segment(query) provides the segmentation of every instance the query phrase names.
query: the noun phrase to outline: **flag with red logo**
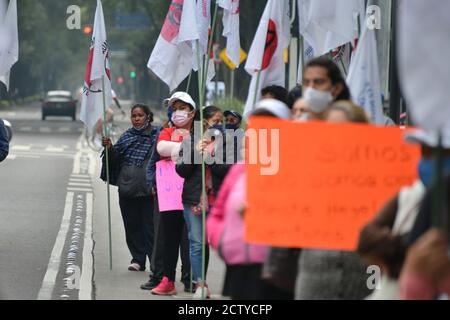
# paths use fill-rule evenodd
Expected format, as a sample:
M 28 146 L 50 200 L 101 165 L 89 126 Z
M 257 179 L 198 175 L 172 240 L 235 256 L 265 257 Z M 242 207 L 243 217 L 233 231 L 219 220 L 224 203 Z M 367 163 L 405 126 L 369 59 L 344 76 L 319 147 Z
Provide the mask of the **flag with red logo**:
M 289 46 L 290 38 L 289 0 L 269 0 L 266 6 L 254 39 L 251 47 L 245 67 L 246 71 L 252 76 L 249 92 L 243 116 L 247 117 L 254 108 L 255 96 L 257 101 L 260 99 L 262 87 L 273 85 L 285 86 L 285 64 L 283 58 L 283 52 Z
M 223 36 L 227 38 L 226 50 L 228 58 L 232 61 L 234 65 L 238 67 L 240 64 L 240 54 L 241 50 L 240 37 L 240 0 L 218 0 L 218 5 L 224 9 L 223 18 Z
M 98 120 L 102 118 L 103 114 L 103 88 L 106 100 L 106 108 L 112 104 L 111 83 L 111 76 L 109 62 L 109 52 L 105 24 L 101 0 L 97 0 L 97 4 L 93 32 L 86 72 L 83 89 L 80 118 L 88 130 L 93 130 Z M 102 86 L 102 77 L 104 77 L 104 89 Z
M 13 65 L 18 61 L 19 55 L 18 25 L 17 20 L 17 4 L 16 0 L 11 0 L 7 10 L 6 8 L 6 4 L 3 0 L 0 6 L 0 82 L 2 82 L 6 85 L 7 91 L 9 88 L 10 71 Z
M 172 0 L 170 7 L 161 31 L 160 35 L 148 61 L 148 68 L 154 72 L 160 79 L 168 85 L 171 91 L 175 90 L 188 75 L 193 67 L 193 55 L 192 42 L 199 40 L 196 13 L 195 15 L 196 4 L 195 0 Z

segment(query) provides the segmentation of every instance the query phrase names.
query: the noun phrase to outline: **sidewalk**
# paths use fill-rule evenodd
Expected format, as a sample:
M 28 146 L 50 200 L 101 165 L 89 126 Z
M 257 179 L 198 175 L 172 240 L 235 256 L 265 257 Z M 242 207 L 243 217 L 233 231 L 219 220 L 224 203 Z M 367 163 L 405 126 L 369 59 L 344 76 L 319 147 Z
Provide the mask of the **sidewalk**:
M 99 159 L 96 166 L 96 174 L 92 177 L 94 192 L 93 217 L 94 260 L 93 281 L 93 299 L 98 300 L 161 300 L 182 299 L 187 300 L 191 299 L 192 295 L 184 292 L 184 286 L 179 280 L 181 273 L 180 262 L 177 268 L 177 280 L 176 284 L 178 295 L 173 297 L 164 297 L 152 295 L 149 291 L 141 290 L 140 285 L 148 280 L 149 275 L 148 266 L 146 272 L 132 272 L 127 270 L 131 257 L 125 241 L 125 236 L 123 223 L 119 207 L 117 187 L 111 186 L 110 192 L 111 196 L 112 254 L 112 258 L 113 270 L 111 271 L 109 265 L 109 243 L 107 197 L 106 184 L 100 180 L 99 173 L 101 164 Z M 211 250 L 208 278 L 208 282 L 212 295 L 212 299 L 222 299 L 221 295 L 225 273 L 225 265 L 218 257 L 215 251 Z M 94 158 L 100 158 L 96 154 Z

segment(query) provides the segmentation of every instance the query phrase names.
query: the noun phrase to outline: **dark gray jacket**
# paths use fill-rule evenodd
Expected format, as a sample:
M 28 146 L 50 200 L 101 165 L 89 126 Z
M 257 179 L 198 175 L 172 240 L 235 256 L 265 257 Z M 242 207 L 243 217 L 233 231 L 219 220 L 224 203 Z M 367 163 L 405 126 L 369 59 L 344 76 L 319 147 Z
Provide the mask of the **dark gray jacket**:
M 299 260 L 299 271 L 297 279 L 295 299 L 300 300 L 361 300 L 367 297 L 371 292 L 367 285 L 367 281 L 370 275 L 366 271 L 366 267 L 362 262 L 358 254 L 353 252 L 302 249 Z

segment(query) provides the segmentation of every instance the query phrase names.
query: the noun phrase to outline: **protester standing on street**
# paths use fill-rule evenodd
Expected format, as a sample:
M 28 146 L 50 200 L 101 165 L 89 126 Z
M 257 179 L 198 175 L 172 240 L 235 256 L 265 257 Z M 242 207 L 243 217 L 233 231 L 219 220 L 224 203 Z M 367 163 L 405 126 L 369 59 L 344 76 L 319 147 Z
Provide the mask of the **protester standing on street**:
M 224 112 L 225 122 L 225 129 L 228 130 L 237 130 L 241 127 L 242 123 L 242 115 L 239 113 L 233 110 L 227 110 Z
M 163 278 L 159 284 L 152 290 L 152 294 L 168 296 L 177 294 L 175 285 L 176 271 L 180 245 L 182 250 L 182 256 L 189 254 L 189 243 L 185 232 L 186 226 L 182 210 L 175 211 L 161 212 L 160 215 L 162 228 L 163 248 L 163 261 L 164 267 Z M 191 96 L 185 92 L 175 92 L 169 100 L 168 104 L 172 112 L 171 122 L 174 126 L 162 129 L 157 145 L 157 150 L 161 158 L 170 161 L 176 161 L 179 155 L 181 144 L 184 138 L 189 135 L 190 131 L 193 126 L 194 120 L 197 114 L 196 109 L 196 105 Z M 191 286 L 190 279 L 183 279 L 185 290 L 189 292 Z M 183 278 L 186 271 L 191 269 L 191 266 L 185 265 L 188 259 L 184 258 L 182 269 L 184 269 Z M 186 245 L 181 246 L 184 241 Z M 187 249 L 183 253 L 183 248 Z
M 162 159 L 158 152 L 155 152 L 149 162 L 147 169 L 147 182 L 152 191 L 154 198 L 153 223 L 154 221 L 154 242 L 151 267 L 152 267 L 149 280 L 139 287 L 143 290 L 152 290 L 160 284 L 164 276 L 165 271 L 164 266 L 165 247 L 164 240 L 165 239 L 162 215 L 167 214 L 164 212 L 160 212 L 157 193 L 156 178 L 156 163 Z M 184 285 L 184 292 L 190 292 L 195 288 L 191 283 L 191 274 L 189 252 L 189 245 L 186 225 L 183 229 L 182 236 L 179 246 L 181 261 L 181 281 Z M 167 107 L 167 119 L 163 125 L 163 129 L 168 129 L 173 127 L 172 119 L 173 111 L 172 106 L 167 105 L 171 99 L 165 99 L 165 107 Z M 159 141 L 159 134 L 157 139 Z
M 145 173 L 147 164 L 155 149 L 155 145 L 157 134 L 160 130 L 152 126 L 153 119 L 153 115 L 148 106 L 141 104 L 136 104 L 131 111 L 131 120 L 133 127 L 126 131 L 114 146 L 108 137 L 103 138 L 102 145 L 108 149 L 111 166 L 115 166 L 120 168 L 118 180 L 119 194 L 119 202 L 125 227 L 126 241 L 132 257 L 132 261 L 128 268 L 131 271 L 145 271 L 146 267 L 146 260 L 151 258 L 153 247 L 153 199 L 150 188 L 147 186 Z
M 305 68 L 303 79 L 304 79 L 304 87 L 306 88 L 303 95 L 306 104 L 309 108 L 309 120 L 324 120 L 328 109 L 333 101 L 344 100 L 351 100 L 350 91 L 342 75 L 340 70 L 336 64 L 328 58 L 321 57 L 309 61 Z
M 254 245 L 246 243 L 244 237 L 244 219 L 246 205 L 245 201 L 246 193 L 246 183 L 245 164 L 241 161 L 232 167 L 224 182 L 207 222 L 207 234 L 212 246 L 216 250 L 227 265 L 227 270 L 222 294 L 236 300 L 275 299 L 287 299 L 288 295 L 284 292 L 262 280 L 261 275 L 262 266 L 267 254 L 267 246 L 261 245 Z M 290 119 L 290 109 L 280 101 L 273 99 L 264 99 L 257 104 L 252 116 L 268 116 L 283 119 Z M 244 151 L 243 147 L 240 151 L 242 158 Z
M 375 300 L 392 300 L 401 298 L 398 280 L 405 260 L 410 235 L 413 230 L 426 194 L 426 190 L 432 186 L 433 178 L 436 172 L 436 160 L 434 150 L 438 145 L 437 135 L 420 130 L 405 134 L 405 140 L 410 143 L 420 144 L 422 156 L 418 166 L 419 179 L 410 186 L 404 186 L 393 198 L 389 200 L 371 221 L 361 231 L 357 250 L 367 264 L 376 265 L 381 268 L 382 276 L 380 283 L 380 289 L 375 291 L 369 298 Z M 443 137 L 444 158 L 443 163 L 443 171 L 444 175 L 450 174 L 450 136 L 447 132 Z
M 296 288 L 296 299 L 301 300 L 360 300 L 365 298 L 371 291 L 367 285 L 367 279 L 368 277 L 365 266 L 357 253 L 344 251 L 330 250 L 306 249 L 301 249 L 298 268 L 298 274 Z M 362 109 L 354 104 L 350 101 L 337 101 L 330 107 L 325 120 L 330 123 L 338 123 L 361 122 L 368 123 L 368 119 L 364 116 L 360 119 Z
M 2 119 L 0 119 L 0 161 L 1 163 L 4 159 L 5 160 L 9 153 L 9 142 L 6 129 L 4 123 Z
M 183 192 L 182 197 L 184 208 L 184 217 L 188 227 L 190 248 L 190 255 L 193 274 L 196 285 L 196 290 L 194 298 L 210 297 L 210 291 L 206 282 L 206 276 L 209 260 L 209 247 L 206 242 L 203 249 L 203 227 L 202 208 L 204 207 L 207 215 L 214 200 L 214 190 L 217 190 L 225 175 L 221 174 L 218 178 L 210 165 L 205 164 L 206 186 L 205 184 L 206 198 L 203 198 L 202 168 L 201 161 L 202 157 L 215 157 L 216 145 L 215 138 L 210 137 L 214 134 L 222 138 L 223 132 L 223 114 L 220 108 L 213 106 L 208 106 L 202 110 L 203 114 L 204 123 L 199 125 L 203 125 L 204 133 L 204 137 L 198 136 L 199 132 L 190 131 L 190 137 L 184 140 L 180 152 L 179 162 L 177 162 L 176 171 L 184 180 Z M 223 149 L 219 148 L 219 154 L 216 156 L 221 157 L 221 162 L 223 162 Z M 205 280 L 203 277 L 202 267 L 204 263 L 205 267 Z M 204 262 L 202 254 L 204 248 L 205 252 L 205 260 Z M 219 143 L 223 144 L 222 140 L 218 138 Z
M 284 87 L 276 85 L 272 85 L 266 87 L 261 90 L 261 96 L 260 100 L 269 99 L 275 99 L 282 102 L 286 104 L 288 103 L 288 92 Z

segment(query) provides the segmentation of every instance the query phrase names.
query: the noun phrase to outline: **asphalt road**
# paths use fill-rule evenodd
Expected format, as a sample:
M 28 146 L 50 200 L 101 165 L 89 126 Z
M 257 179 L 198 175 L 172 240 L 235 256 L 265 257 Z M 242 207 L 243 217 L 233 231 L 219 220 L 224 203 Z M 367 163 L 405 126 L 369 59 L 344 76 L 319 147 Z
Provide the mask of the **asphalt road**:
M 38 109 L 27 109 L 20 113 L 12 112 L 0 112 L 0 117 L 6 118 L 13 124 L 14 134 L 9 157 L 0 166 L 0 299 L 11 299 L 32 300 L 36 299 L 41 288 L 43 279 L 48 267 L 50 257 L 61 223 L 65 206 L 68 182 L 73 168 L 74 157 L 76 153 L 76 145 L 82 129 L 82 124 L 68 119 L 50 119 L 44 122 L 40 120 L 40 114 Z
M 98 178 L 100 166 L 99 153 L 88 148 L 83 138 L 83 124 L 67 118 L 52 118 L 42 121 L 38 105 L 25 108 L 0 111 L 0 118 L 5 118 L 12 123 L 14 134 L 8 158 L 0 166 L 0 299 L 15 300 L 110 300 L 121 299 L 132 300 L 191 299 L 190 295 L 184 294 L 180 283 L 176 283 L 180 292 L 176 297 L 159 297 L 139 289 L 140 284 L 148 280 L 148 272 L 134 273 L 127 270 L 130 254 L 126 245 L 122 221 L 115 188 L 111 189 L 111 201 L 113 244 L 113 270 L 110 270 L 106 192 L 105 184 Z M 224 270 L 223 262 L 212 252 L 208 280 L 215 299 L 220 299 Z M 121 119 L 121 127 L 129 126 L 128 119 Z

